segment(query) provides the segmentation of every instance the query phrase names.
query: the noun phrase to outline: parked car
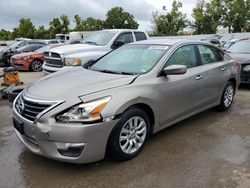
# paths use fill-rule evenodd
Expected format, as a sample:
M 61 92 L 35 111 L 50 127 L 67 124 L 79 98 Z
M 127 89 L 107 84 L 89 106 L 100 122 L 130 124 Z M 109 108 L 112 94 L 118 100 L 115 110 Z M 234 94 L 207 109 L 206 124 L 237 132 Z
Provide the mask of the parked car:
M 220 43 L 219 39 L 215 38 L 211 38 L 209 39 L 204 39 L 201 41 L 205 41 L 215 45 L 220 48 L 221 47 L 221 43 Z
M 11 56 L 17 54 L 17 53 L 21 53 L 25 52 L 34 51 L 40 48 L 45 45 L 46 45 L 45 43 L 37 41 L 18 41 L 20 42 L 16 42 L 8 47 L 8 48 L 3 51 L 5 52 L 2 52 L 2 60 L 0 60 L 1 61 L 3 62 L 5 66 L 10 66 L 10 60 Z
M 227 51 L 233 59 L 238 60 L 241 64 L 241 83 L 245 83 L 249 84 L 250 82 L 250 40 L 242 40 L 238 42 L 237 42 L 227 49 Z
M 97 59 L 107 53 L 114 49 L 118 48 L 124 44 L 142 40 L 147 40 L 148 36 L 145 32 L 137 30 L 119 29 L 112 29 L 110 30 L 104 30 L 95 32 L 91 32 L 85 39 L 82 44 L 67 45 L 60 47 L 51 49 L 51 50 L 45 53 L 45 62 L 43 65 L 43 71 L 47 74 L 62 70 L 68 69 L 76 66 L 80 66 L 84 64 L 88 61 L 92 59 Z
M 11 66 L 15 67 L 18 70 L 32 71 L 37 72 L 42 71 L 42 65 L 44 61 L 44 52 L 54 47 L 57 47 L 64 44 L 55 44 L 51 45 L 47 45 L 33 52 L 30 52 L 13 55 L 10 60 Z
M 232 46 L 234 44 L 240 41 L 244 40 L 248 40 L 248 38 L 242 38 L 240 39 L 232 39 L 226 42 L 225 43 L 222 47 L 225 51 L 226 50 Z
M 186 118 L 215 106 L 222 111 L 227 110 L 232 104 L 236 90 L 239 84 L 239 72 L 237 63 L 220 49 L 208 43 L 191 41 L 160 39 L 162 40 L 153 40 L 143 41 L 126 45 L 104 56 L 98 60 L 87 63 L 83 68 L 73 68 L 67 71 L 60 71 L 45 77 L 34 83 L 22 92 L 16 99 L 13 105 L 14 113 L 14 125 L 16 134 L 25 146 L 34 153 L 58 160 L 75 163 L 87 163 L 103 159 L 108 148 L 112 157 L 121 160 L 129 160 L 141 152 L 149 135 L 157 132 Z

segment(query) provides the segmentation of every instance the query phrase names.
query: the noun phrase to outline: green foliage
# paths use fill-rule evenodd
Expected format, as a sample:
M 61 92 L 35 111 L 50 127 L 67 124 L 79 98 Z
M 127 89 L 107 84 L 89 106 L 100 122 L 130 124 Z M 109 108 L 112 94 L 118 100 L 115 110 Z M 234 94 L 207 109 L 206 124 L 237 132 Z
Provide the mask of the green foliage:
M 166 12 L 162 14 L 161 14 L 158 12 L 153 12 L 153 35 L 165 35 L 169 36 L 174 35 L 178 35 L 178 33 L 184 29 L 187 25 L 188 21 L 185 14 L 178 10 L 182 7 L 182 3 L 178 1 L 174 0 L 172 4 L 172 8 L 171 11 L 167 11 L 166 7 L 164 5 L 163 10 Z
M 47 39 L 51 38 L 49 31 L 42 25 L 43 26 L 39 26 L 35 33 L 35 37 L 33 38 L 40 39 Z
M 95 31 L 103 29 L 103 21 L 99 20 L 101 19 L 97 19 L 90 17 L 86 18 L 88 19 L 82 21 L 82 24 L 84 31 Z
M 137 29 L 139 25 L 134 19 L 134 16 L 129 13 L 124 11 L 123 8 L 119 7 L 115 7 L 113 8 L 107 12 L 106 17 L 106 19 L 104 25 L 106 29 Z
M 12 38 L 16 38 L 20 37 L 29 38 L 33 39 L 35 35 L 35 27 L 29 18 L 23 18 L 19 20 L 19 25 L 18 27 L 13 29 L 12 36 Z
M 221 0 L 221 4 L 223 8 L 222 25 L 229 28 L 229 32 L 233 31 L 234 32 L 240 32 L 244 31 L 247 22 L 248 24 L 250 20 L 250 1 L 248 0 Z
M 9 31 L 2 29 L 0 29 L 0 40 L 11 40 L 12 38 L 12 33 Z
M 214 0 L 213 2 L 209 3 L 208 3 L 204 0 L 198 0 L 197 4 L 196 2 L 196 6 L 193 10 L 193 14 L 192 15 L 195 20 L 194 24 L 191 25 L 195 28 L 195 34 L 211 34 L 216 33 L 217 28 L 220 24 L 220 20 L 222 12 L 222 10 L 220 6 L 218 6 L 220 0 Z
M 250 0 L 211 0 L 209 3 L 204 0 L 198 0 L 196 6 L 193 10 L 193 16 L 195 20 L 194 25 L 197 34 L 210 33 L 215 33 L 218 26 L 228 27 L 229 32 L 235 32 L 250 31 Z

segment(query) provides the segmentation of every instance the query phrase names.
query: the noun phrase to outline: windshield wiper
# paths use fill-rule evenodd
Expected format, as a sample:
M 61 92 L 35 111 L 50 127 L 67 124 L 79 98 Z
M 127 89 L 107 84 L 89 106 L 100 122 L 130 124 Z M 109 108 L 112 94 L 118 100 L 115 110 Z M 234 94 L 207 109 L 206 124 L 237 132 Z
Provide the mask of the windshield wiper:
M 91 69 L 91 70 L 105 73 L 117 74 L 128 75 L 135 75 L 133 73 L 118 71 L 114 71 L 103 69 Z

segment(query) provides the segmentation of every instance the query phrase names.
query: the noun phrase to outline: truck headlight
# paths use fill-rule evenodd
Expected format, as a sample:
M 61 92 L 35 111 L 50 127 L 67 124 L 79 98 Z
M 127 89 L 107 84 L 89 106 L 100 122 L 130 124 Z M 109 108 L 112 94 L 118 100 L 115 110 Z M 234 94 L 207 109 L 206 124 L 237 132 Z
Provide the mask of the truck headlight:
M 81 64 L 81 59 L 79 58 L 65 58 L 65 65 L 68 66 L 80 66 Z
M 56 117 L 57 121 L 64 123 L 69 123 L 76 122 L 74 123 L 89 122 L 96 121 L 101 119 L 101 113 L 111 99 L 110 95 L 106 97 L 102 98 L 85 103 L 80 104 L 71 108 L 66 112 Z

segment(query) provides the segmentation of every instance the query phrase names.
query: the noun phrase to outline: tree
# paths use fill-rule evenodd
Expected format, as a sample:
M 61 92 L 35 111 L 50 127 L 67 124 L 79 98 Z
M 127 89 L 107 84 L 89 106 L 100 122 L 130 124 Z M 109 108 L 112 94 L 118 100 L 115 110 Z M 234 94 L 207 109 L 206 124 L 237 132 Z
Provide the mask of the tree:
M 38 39 L 47 39 L 51 38 L 48 30 L 46 30 L 46 28 L 42 25 L 43 26 L 39 26 L 35 33 L 35 38 Z
M 193 10 L 193 14 L 192 15 L 194 19 L 195 19 L 194 24 L 190 24 L 195 28 L 195 33 L 198 34 L 209 34 L 216 33 L 217 29 L 217 28 L 220 24 L 220 20 L 222 12 L 222 10 L 220 6 L 218 6 L 220 0 L 214 0 L 213 2 L 209 3 L 208 3 L 204 0 L 198 0 L 197 4 L 196 2 L 196 6 Z
M 56 34 L 64 32 L 63 31 L 63 29 L 60 21 L 59 18 L 53 18 L 52 22 L 51 20 L 49 24 L 50 26 L 49 31 L 50 35 L 50 38 L 54 38 Z
M 12 33 L 13 37 L 14 38 L 21 37 L 28 38 L 32 38 L 33 40 L 35 32 L 35 27 L 29 18 L 23 18 L 19 20 L 19 26 L 16 28 L 14 28 Z
M 108 11 L 106 15 L 106 19 L 104 23 L 105 28 L 108 29 L 137 29 L 139 25 L 134 19 L 134 16 L 129 13 L 124 11 L 123 8 L 119 7 L 114 7 Z
M 242 32 L 244 28 L 246 23 L 250 21 L 249 12 L 250 4 L 249 0 L 221 0 L 221 6 L 222 4 L 224 15 L 223 13 L 222 20 L 222 24 L 224 27 L 228 27 L 229 32 L 233 31 L 234 32 Z
M 102 21 L 99 19 L 95 19 L 91 17 L 86 18 L 88 19 L 82 21 L 83 30 L 86 31 L 95 31 L 103 29 L 103 21 Z
M 12 33 L 9 31 L 2 29 L 0 29 L 0 40 L 11 40 L 12 38 Z
M 63 15 L 59 17 L 61 18 L 60 19 L 62 28 L 62 33 L 65 34 L 69 33 L 69 29 L 70 21 L 68 17 L 69 16 Z
M 167 11 L 166 7 L 164 5 L 163 7 L 163 11 L 165 11 L 165 13 L 161 14 L 158 12 L 153 12 L 153 35 L 178 35 L 178 31 L 179 32 L 185 28 L 188 22 L 186 18 L 186 17 L 187 16 L 178 10 L 182 7 L 182 3 L 178 2 L 179 1 L 174 0 L 172 4 L 172 8 L 171 11 Z
M 83 31 L 84 29 L 83 28 L 82 21 L 79 15 L 75 15 L 74 17 L 74 21 L 76 25 L 74 29 L 76 31 Z

